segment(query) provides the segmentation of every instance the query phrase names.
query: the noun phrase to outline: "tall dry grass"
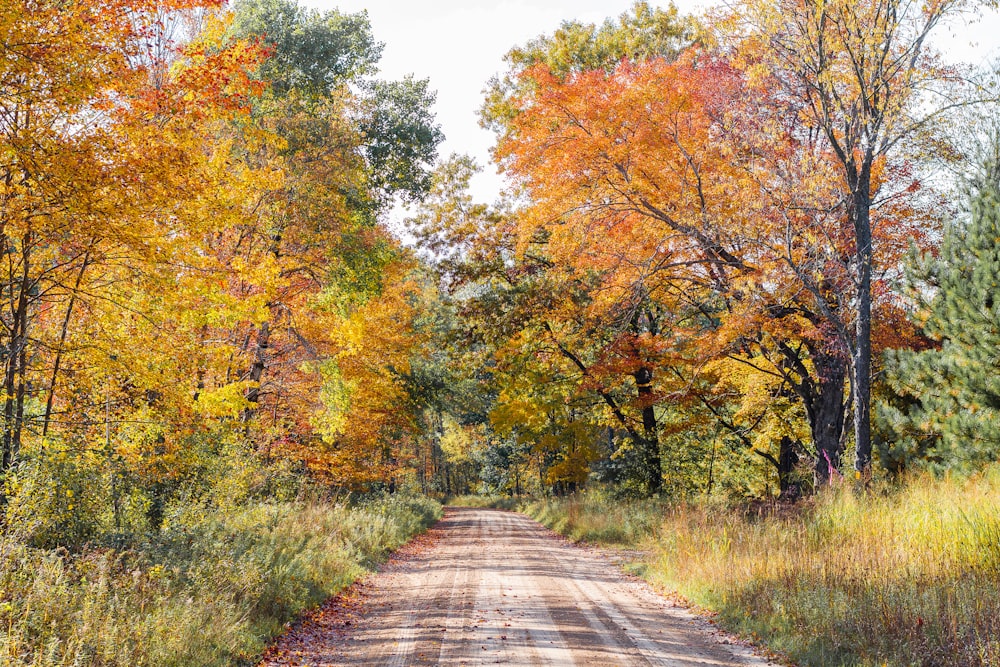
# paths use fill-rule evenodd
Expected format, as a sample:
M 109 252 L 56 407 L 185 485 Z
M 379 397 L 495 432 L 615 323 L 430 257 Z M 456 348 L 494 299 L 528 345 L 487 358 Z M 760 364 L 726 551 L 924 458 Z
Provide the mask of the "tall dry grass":
M 192 505 L 174 514 L 161 534 L 123 550 L 92 548 L 77 554 L 34 549 L 12 535 L 0 538 L 0 665 L 43 667 L 97 666 L 212 667 L 254 664 L 266 642 L 297 614 L 341 589 L 368 567 L 440 516 L 440 506 L 428 500 L 391 498 L 355 507 L 328 504 L 260 503 L 223 513 Z
M 717 611 L 723 625 L 759 639 L 801 665 L 944 666 L 1000 665 L 1000 469 L 966 480 L 918 479 L 888 493 L 859 495 L 848 490 L 829 494 L 794 508 L 763 507 L 734 509 L 707 505 L 631 505 L 615 516 L 604 502 L 573 501 L 537 504 L 529 508 L 532 514 L 575 538 L 631 543 L 649 550 L 644 576 L 656 583 L 677 591 L 699 605 Z

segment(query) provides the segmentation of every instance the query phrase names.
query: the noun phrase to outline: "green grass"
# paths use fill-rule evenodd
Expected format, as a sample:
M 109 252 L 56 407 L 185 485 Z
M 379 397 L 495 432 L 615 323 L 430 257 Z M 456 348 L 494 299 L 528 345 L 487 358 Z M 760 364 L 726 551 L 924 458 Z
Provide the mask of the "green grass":
M 30 548 L 13 536 L 0 537 L 0 664 L 7 666 L 60 667 L 73 665 L 175 667 L 253 665 L 265 646 L 295 615 L 332 595 L 440 516 L 440 506 L 430 500 L 390 498 L 354 507 L 319 503 L 257 503 L 225 514 L 190 506 L 172 515 L 164 532 L 126 550 L 90 548 L 76 554 Z
M 849 491 L 831 493 L 793 508 L 727 508 L 705 505 L 632 504 L 619 507 L 585 499 L 538 502 L 526 508 L 533 516 L 572 538 L 640 547 L 650 553 L 642 573 L 653 582 L 678 592 L 700 606 L 718 612 L 722 625 L 761 641 L 801 665 L 831 666 L 933 666 L 1000 665 L 1000 469 L 966 481 L 919 479 L 889 493 L 858 496 Z
M 584 496 L 571 499 L 539 499 L 522 506 L 525 512 L 548 527 L 576 541 L 592 542 L 607 545 L 642 546 L 658 528 L 666 507 L 665 503 L 654 501 L 618 501 Z
M 522 501 L 516 498 L 510 496 L 492 495 L 463 495 L 461 496 L 453 496 L 448 499 L 446 504 L 451 506 L 460 507 L 483 508 L 489 508 L 511 510 L 516 510 L 520 508 Z

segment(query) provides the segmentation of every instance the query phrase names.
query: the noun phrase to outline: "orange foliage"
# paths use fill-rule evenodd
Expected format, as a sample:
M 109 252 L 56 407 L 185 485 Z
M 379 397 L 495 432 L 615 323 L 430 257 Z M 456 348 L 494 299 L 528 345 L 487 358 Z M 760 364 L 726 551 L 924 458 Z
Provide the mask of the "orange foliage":
M 803 123 L 802 115 L 789 100 L 768 94 L 768 74 L 692 48 L 675 61 L 622 62 L 613 72 L 589 71 L 558 78 L 540 64 L 523 72 L 525 96 L 514 101 L 518 110 L 497 147 L 497 155 L 509 175 L 529 193 L 531 203 L 518 217 L 518 247 L 521 255 L 544 253 L 551 263 L 550 279 L 587 290 L 588 299 L 555 307 L 549 314 L 564 321 L 587 322 L 586 329 L 622 332 L 605 343 L 592 372 L 632 373 L 638 363 L 659 369 L 650 401 L 676 400 L 699 386 L 694 378 L 721 370 L 712 360 L 736 359 L 773 393 L 789 386 L 804 401 L 811 415 L 822 391 L 841 403 L 853 334 L 852 231 L 837 184 L 836 165 L 822 137 Z M 929 217 L 915 196 L 895 199 L 877 212 L 876 265 L 897 268 L 910 243 L 925 244 Z M 886 284 L 892 273 L 879 275 L 876 307 L 889 319 L 901 323 L 900 310 Z M 879 162 L 875 181 L 897 185 L 908 177 L 906 166 Z M 651 302 L 659 315 L 637 329 L 627 324 Z M 897 345 L 912 340 L 912 328 L 895 327 L 895 338 L 881 337 L 880 343 Z M 836 432 L 824 434 L 834 443 L 840 440 L 843 415 Z M 747 415 L 743 425 L 760 423 L 756 415 Z

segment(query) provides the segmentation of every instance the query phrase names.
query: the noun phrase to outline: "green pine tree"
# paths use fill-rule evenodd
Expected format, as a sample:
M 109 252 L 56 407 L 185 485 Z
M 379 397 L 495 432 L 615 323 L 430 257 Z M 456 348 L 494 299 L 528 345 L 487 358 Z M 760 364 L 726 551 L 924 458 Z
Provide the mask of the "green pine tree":
M 938 344 L 932 350 L 892 350 L 887 357 L 887 380 L 897 394 L 896 399 L 880 406 L 879 413 L 888 436 L 881 446 L 882 463 L 892 471 L 921 464 L 939 470 L 972 471 L 988 462 L 1000 459 L 1000 258 L 1000 161 L 993 159 L 970 184 L 968 216 L 945 227 L 939 254 L 917 258 L 909 282 L 918 306 L 917 314 L 925 334 Z

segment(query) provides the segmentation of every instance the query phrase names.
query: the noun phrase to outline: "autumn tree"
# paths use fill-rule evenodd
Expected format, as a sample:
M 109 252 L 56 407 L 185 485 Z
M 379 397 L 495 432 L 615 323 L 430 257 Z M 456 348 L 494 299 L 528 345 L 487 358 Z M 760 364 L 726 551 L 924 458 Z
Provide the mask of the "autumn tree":
M 542 485 L 578 485 L 584 482 L 591 463 L 604 451 L 594 445 L 594 433 L 603 432 L 604 410 L 615 407 L 610 416 L 618 432 L 630 432 L 633 443 L 645 442 L 641 418 L 636 418 L 628 397 L 628 373 L 623 373 L 614 351 L 601 361 L 594 354 L 614 336 L 597 327 L 585 328 L 574 311 L 591 297 L 570 282 L 561 282 L 544 256 L 545 248 L 518 254 L 514 218 L 505 208 L 474 203 L 466 188 L 475 167 L 467 158 L 453 158 L 440 166 L 431 194 L 411 226 L 430 262 L 439 273 L 466 331 L 460 344 L 470 349 L 491 394 L 490 427 L 503 443 L 496 446 L 513 450 L 527 447 L 534 465 L 540 469 Z M 645 460 L 642 447 L 631 447 L 622 454 L 636 463 L 628 471 L 645 485 L 660 462 Z M 472 394 L 483 396 L 483 388 Z
M 644 482 L 649 493 L 656 493 L 661 485 L 658 429 L 655 404 L 660 400 L 652 386 L 657 350 L 654 341 L 664 324 L 665 311 L 650 301 L 648 292 L 639 284 L 624 292 L 601 291 L 600 266 L 589 276 L 573 275 L 574 269 L 564 263 L 563 247 L 553 254 L 548 231 L 525 222 L 513 231 L 515 253 L 524 263 L 522 289 L 535 294 L 533 317 L 530 297 L 516 311 L 529 318 L 524 323 L 535 329 L 538 337 L 546 341 L 582 384 L 590 389 L 620 428 L 629 433 L 641 458 Z M 554 81 L 570 80 L 587 72 L 612 72 L 624 58 L 673 58 L 693 40 L 694 22 L 680 16 L 675 8 L 656 10 L 638 2 L 629 13 L 598 26 L 567 22 L 552 37 L 544 36 L 508 53 L 509 73 L 493 81 L 482 113 L 483 123 L 497 131 L 501 146 L 516 139 L 520 113 L 543 88 L 530 74 L 545 67 Z M 622 391 L 634 393 L 633 398 L 624 398 Z M 567 305 L 558 313 L 560 300 Z
M 520 46 L 513 47 L 504 57 L 509 71 L 491 79 L 481 114 L 482 123 L 501 134 L 507 130 L 509 121 L 517 114 L 517 107 L 511 104 L 519 94 L 528 92 L 528 81 L 519 74 L 542 63 L 555 75 L 562 78 L 575 73 L 596 70 L 612 71 L 624 59 L 636 61 L 660 57 L 670 59 L 695 40 L 699 27 L 693 17 L 682 15 L 672 3 L 666 8 L 654 8 L 644 1 L 636 1 L 630 10 L 615 19 L 608 19 L 600 25 L 565 20 L 552 35 L 541 35 Z
M 397 258 L 395 244 L 378 225 L 379 218 L 395 197 L 418 198 L 426 187 L 423 175 L 442 136 L 429 110 L 434 98 L 425 81 L 382 82 L 370 80 L 382 48 L 372 37 L 365 16 L 307 10 L 292 2 L 269 1 L 237 3 L 231 36 L 259 40 L 274 52 L 259 73 L 269 91 L 257 102 L 246 125 L 233 127 L 236 155 L 254 171 L 269 171 L 278 176 L 243 205 L 245 222 L 218 240 L 215 251 L 233 266 L 244 267 L 233 286 L 242 298 L 260 299 L 267 316 L 245 322 L 228 334 L 244 367 L 238 374 L 248 385 L 242 419 L 246 422 L 261 414 L 261 402 L 266 399 L 271 415 L 271 428 L 307 431 L 311 411 L 325 409 L 315 398 L 323 382 L 323 369 L 334 352 L 328 333 L 348 310 L 364 309 L 366 301 L 381 294 L 384 272 Z M 277 415 L 286 414 L 286 426 L 279 425 Z
M 42 288 L 36 263 L 45 266 L 44 252 L 53 232 L 72 223 L 74 208 L 95 210 L 112 203 L 95 194 L 117 184 L 109 171 L 97 168 L 113 149 L 113 139 L 97 124 L 75 126 L 92 104 L 110 101 L 117 78 L 135 80 L 127 61 L 132 31 L 125 4 L 110 6 L 103 22 L 98 7 L 82 4 L 65 11 L 56 4 L 34 8 L 14 3 L 4 5 L 2 68 L 0 75 L 3 120 L 2 151 L 2 242 L 7 260 L 4 294 L 4 414 L 2 472 L 8 471 L 19 451 L 25 418 L 24 407 L 26 395 L 33 321 L 37 315 Z M 89 23 L 95 25 L 95 31 L 84 38 L 77 26 Z M 69 263 L 70 274 L 86 251 L 80 251 Z M 46 96 L 35 95 L 36 90 L 48 91 Z
M 652 352 L 644 368 L 668 375 L 657 395 L 676 397 L 698 385 L 697 376 L 731 377 L 738 367 L 750 370 L 777 400 L 790 391 L 804 408 L 815 453 L 817 481 L 823 483 L 839 465 L 851 399 L 844 393 L 850 365 L 842 343 L 852 308 L 843 298 L 851 283 L 850 237 L 844 232 L 840 193 L 832 185 L 836 173 L 822 135 L 801 131 L 800 110 L 785 97 L 768 94 L 767 73 L 694 48 L 674 62 L 659 58 L 564 76 L 541 64 L 522 72 L 521 94 L 513 96 L 497 152 L 507 170 L 530 195 L 533 203 L 519 216 L 521 248 L 543 246 L 554 266 L 567 267 L 568 284 L 587 285 L 597 297 L 588 312 L 604 314 L 599 328 L 630 334 Z M 921 243 L 930 219 L 915 196 L 898 198 L 880 209 L 885 266 L 895 266 L 909 241 Z M 705 392 L 697 392 L 703 405 L 733 436 L 749 444 L 748 430 L 765 423 L 766 404 L 755 415 L 738 409 L 745 422 L 734 422 Z M 920 191 L 905 163 L 879 163 L 872 181 Z M 887 290 L 886 274 L 877 275 L 879 307 L 899 321 L 900 307 Z M 790 424 L 772 439 L 785 444 L 797 436 Z M 641 316 L 640 321 L 614 320 L 614 312 Z M 608 351 L 625 349 L 630 339 L 626 334 Z M 768 458 L 780 470 L 781 451 Z M 642 358 L 638 349 L 619 358 Z
M 428 109 L 434 97 L 422 81 L 371 81 L 379 51 L 363 16 L 311 13 L 287 3 L 262 3 L 234 13 L 212 2 L 132 3 L 98 7 L 85 3 L 17 11 L 5 21 L 3 98 L 8 132 L 4 137 L 4 311 L 0 319 L 6 328 L 3 466 L 14 493 L 22 477 L 57 490 L 62 482 L 45 467 L 63 455 L 94 473 L 92 495 L 108 495 L 117 526 L 126 494 L 143 498 L 149 528 L 157 528 L 167 502 L 186 485 L 204 485 L 230 451 L 252 460 L 271 461 L 286 455 L 318 474 L 334 468 L 326 437 L 330 420 L 350 424 L 335 437 L 350 444 L 352 462 L 380 460 L 388 442 L 395 462 L 368 471 L 349 466 L 335 484 L 389 475 L 411 463 L 398 444 L 415 438 L 421 406 L 392 410 L 407 401 L 406 362 L 420 343 L 411 302 L 418 293 L 408 275 L 414 265 L 378 221 L 395 197 L 419 198 L 440 134 Z M 376 319 L 386 313 L 385 338 L 369 334 L 344 349 L 342 343 L 360 318 Z M 343 376 L 374 392 L 354 392 L 339 405 L 325 400 Z M 271 40 L 251 28 L 269 23 Z
M 767 73 L 775 88 L 801 108 L 801 134 L 820 132 L 839 172 L 835 182 L 850 224 L 852 316 L 844 321 L 851 329 L 841 333 L 841 346 L 850 353 L 854 419 L 855 467 L 859 475 L 868 476 L 871 462 L 871 390 L 874 277 L 878 267 L 878 220 L 872 212 L 888 195 L 878 174 L 883 164 L 897 154 L 908 139 L 930 130 L 955 98 L 946 90 L 957 75 L 942 65 L 927 40 L 948 17 L 976 7 L 975 3 L 951 0 L 922 5 L 894 0 L 839 1 L 757 0 L 738 3 L 724 25 L 728 28 L 720 39 L 748 64 L 751 71 Z
M 70 366 L 67 359 L 74 325 L 90 305 L 114 298 L 103 288 L 120 282 L 122 266 L 148 265 L 176 229 L 178 193 L 190 185 L 199 190 L 199 172 L 204 163 L 202 120 L 213 115 L 229 116 L 243 108 L 255 88 L 248 77 L 263 55 L 250 43 L 236 42 L 206 60 L 189 51 L 189 60 L 168 76 L 169 64 L 179 57 L 179 47 L 170 34 L 188 17 L 215 6 L 212 2 L 128 3 L 101 4 L 79 3 L 70 8 L 60 5 L 6 6 L 3 60 L 3 243 L 6 250 L 6 308 L 4 463 L 8 469 L 20 448 L 25 426 L 46 433 L 54 420 L 56 392 Z M 44 404 L 40 414 L 27 414 L 26 404 Z M 211 67 L 211 86 L 205 75 Z
M 651 466 L 641 448 L 643 435 L 641 416 L 634 403 L 635 389 L 627 369 L 639 343 L 656 359 L 657 385 L 673 389 L 657 398 L 658 434 L 670 445 L 660 452 L 672 493 L 725 487 L 723 480 L 749 479 L 742 471 L 730 476 L 723 462 L 741 454 L 727 443 L 714 448 L 716 421 L 731 416 L 729 392 L 690 392 L 690 378 L 675 373 L 685 365 L 670 365 L 661 351 L 628 335 L 620 338 L 611 320 L 586 314 L 593 299 L 582 286 L 545 261 L 547 250 L 543 242 L 518 252 L 516 212 L 473 202 L 467 184 L 476 167 L 467 157 L 448 160 L 440 166 L 431 193 L 410 226 L 431 265 L 438 271 L 465 331 L 458 343 L 483 360 L 478 362 L 485 385 L 466 388 L 463 400 L 490 393 L 490 429 L 496 437 L 478 452 L 490 484 L 521 481 L 521 488 L 532 479 L 543 488 L 571 488 L 587 481 L 592 473 L 619 486 L 622 493 L 646 493 Z M 731 378 L 748 375 L 739 368 L 728 371 Z M 764 393 L 748 412 L 769 401 Z M 511 465 L 509 476 L 500 468 Z

